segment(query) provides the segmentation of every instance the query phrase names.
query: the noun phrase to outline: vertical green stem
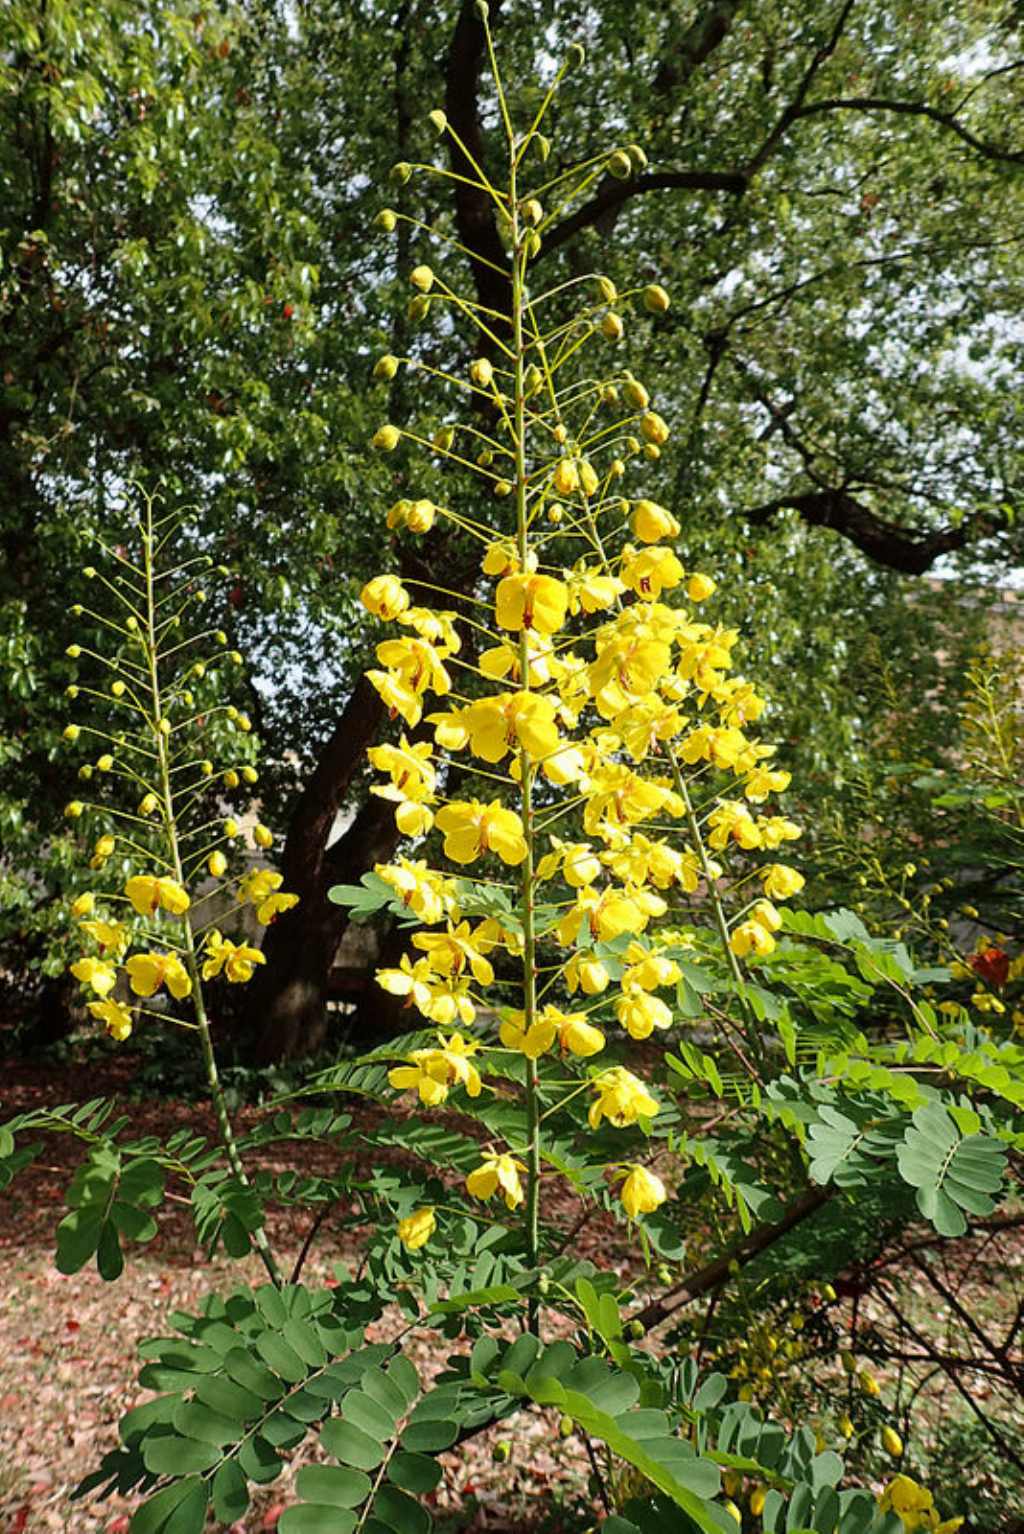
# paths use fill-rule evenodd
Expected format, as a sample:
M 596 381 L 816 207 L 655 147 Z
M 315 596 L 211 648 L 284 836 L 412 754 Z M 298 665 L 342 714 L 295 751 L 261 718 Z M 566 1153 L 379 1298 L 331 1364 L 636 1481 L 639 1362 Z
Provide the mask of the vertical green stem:
M 152 513 L 147 505 L 145 528 L 142 534 L 146 589 L 146 645 L 153 713 L 152 724 L 158 759 L 158 776 L 166 836 L 175 878 L 184 887 L 185 882 L 177 832 L 171 783 L 167 735 L 161 730 L 162 708 L 158 666 Z M 248 1188 L 250 1184 L 238 1148 L 218 1072 L 192 927 L 187 917 L 182 919 L 184 962 L 192 983 L 191 1001 L 200 1039 L 206 1075 L 222 1145 L 232 1173 L 241 1185 Z M 254 1244 L 271 1280 L 279 1287 L 283 1280 L 264 1231 L 261 1226 L 253 1234 Z
M 526 424 L 523 314 L 526 255 L 522 245 L 517 204 L 515 146 L 510 133 L 509 211 L 512 223 L 513 247 L 512 288 L 511 296 L 514 361 L 514 432 L 517 547 L 521 570 L 527 573 L 528 541 L 526 483 Z M 534 923 L 535 876 L 535 833 L 532 802 L 534 769 L 525 749 L 519 749 L 520 805 L 527 851 L 521 867 L 521 894 L 524 945 L 523 958 L 523 1030 L 528 1034 L 536 1018 L 536 939 Z M 527 1160 L 528 1180 L 525 1214 L 527 1255 L 530 1266 L 537 1266 L 539 1255 L 540 1135 L 537 1060 L 526 1057 Z M 519 635 L 520 685 L 525 692 L 530 690 L 529 633 L 525 626 Z M 528 1314 L 529 1329 L 536 1332 L 538 1324 L 538 1303 L 531 1298 Z

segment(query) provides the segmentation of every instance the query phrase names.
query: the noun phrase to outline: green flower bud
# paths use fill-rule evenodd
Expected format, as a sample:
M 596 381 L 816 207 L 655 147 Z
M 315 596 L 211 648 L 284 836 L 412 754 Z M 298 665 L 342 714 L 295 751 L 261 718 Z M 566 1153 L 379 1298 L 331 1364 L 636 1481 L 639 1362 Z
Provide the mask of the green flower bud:
M 394 450 L 397 446 L 401 436 L 400 430 L 392 424 L 384 424 L 377 430 L 372 439 L 372 446 L 381 452 L 389 452 Z
M 550 140 L 543 134 L 536 132 L 533 136 L 533 141 L 537 147 L 537 152 L 541 162 L 545 164 L 549 157 L 551 148 Z
M 223 646 L 228 643 L 228 637 L 225 631 L 219 630 L 215 632 L 214 637 L 217 644 Z
M 624 328 L 622 320 L 618 314 L 610 312 L 604 316 L 600 328 L 603 337 L 612 342 L 617 342 L 621 340 L 624 334 Z
M 397 215 L 391 208 L 384 208 L 377 213 L 374 222 L 375 226 L 384 232 L 389 233 L 393 232 L 397 224 Z
M 429 312 L 430 304 L 429 298 L 424 294 L 417 294 L 410 301 L 407 311 L 408 319 L 414 324 L 426 318 Z
M 454 441 L 454 429 L 451 425 L 437 429 L 432 438 L 432 444 L 438 451 L 447 451 L 451 449 Z
M 664 313 L 670 308 L 670 298 L 665 288 L 658 284 L 650 284 L 643 291 L 643 302 L 648 311 L 654 313 Z
M 442 135 L 445 131 L 447 127 L 447 118 L 445 112 L 439 109 L 434 109 L 428 115 L 428 119 L 436 131 L 438 135 Z
M 410 283 L 422 293 L 428 293 L 434 284 L 434 275 L 429 265 L 421 264 L 413 269 L 410 275 Z
M 72 616 L 79 617 L 83 614 L 84 610 L 83 606 L 80 604 L 75 604 L 68 610 Z
M 566 53 L 566 66 L 569 70 L 582 67 L 585 62 L 585 51 L 581 45 L 577 43 L 569 44 Z
M 534 230 L 530 230 L 526 235 L 523 242 L 523 247 L 528 258 L 535 259 L 539 254 L 542 248 L 542 241 L 540 235 Z
M 626 152 L 629 156 L 636 170 L 643 170 L 647 166 L 649 162 L 647 154 L 640 145 L 634 143 L 626 146 Z
M 574 1431 L 574 1423 L 572 1418 L 564 1413 L 559 1420 L 558 1429 L 560 1437 L 565 1438 L 571 1437 Z
M 650 397 L 645 387 L 629 373 L 622 383 L 622 394 L 627 403 L 636 409 L 647 410 L 650 402 Z
M 629 155 L 624 150 L 616 150 L 610 157 L 607 163 L 607 170 L 614 177 L 618 179 L 626 179 L 633 174 L 633 163 Z
M 527 224 L 534 227 L 540 224 L 543 218 L 543 207 L 537 198 L 529 198 L 522 204 L 521 213 L 524 220 Z
M 493 494 L 498 498 L 503 498 L 508 496 L 513 493 L 514 485 L 510 481 L 502 479 L 497 481 L 493 487 Z
M 83 764 L 78 771 L 78 778 L 84 781 L 90 781 L 95 771 L 92 764 Z
M 76 819 L 81 817 L 84 812 L 85 806 L 81 801 L 73 800 L 66 805 L 64 811 L 65 818 Z
M 635 1340 L 641 1340 L 646 1334 L 646 1329 L 641 1321 L 635 1319 L 630 1321 L 628 1326 L 629 1336 Z
M 395 164 L 392 168 L 390 174 L 392 180 L 398 184 L 403 185 L 409 181 L 412 175 L 412 166 L 406 162 L 402 161 Z

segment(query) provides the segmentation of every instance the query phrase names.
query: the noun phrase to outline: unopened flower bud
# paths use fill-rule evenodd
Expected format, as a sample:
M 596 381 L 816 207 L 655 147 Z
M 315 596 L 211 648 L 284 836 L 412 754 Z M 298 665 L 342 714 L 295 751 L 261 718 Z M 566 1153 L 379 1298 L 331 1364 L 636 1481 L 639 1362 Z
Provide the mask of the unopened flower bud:
M 253 839 L 257 846 L 264 850 L 268 850 L 272 848 L 274 839 L 271 831 L 265 825 L 258 823 L 253 830 Z
M 480 387 L 489 387 L 493 381 L 494 371 L 491 362 L 485 358 L 477 358 L 470 365 L 469 372 L 472 382 Z
M 70 724 L 63 730 L 63 736 L 64 740 L 71 744 L 75 743 L 79 738 L 81 731 L 79 726 L 74 724 Z
M 230 840 L 237 837 L 240 829 L 236 819 L 229 818 L 224 821 L 223 830 L 225 837 Z
M 568 433 L 566 427 L 560 423 L 552 430 L 552 435 L 556 443 L 560 445 L 564 445 L 568 439 Z
M 148 816 L 154 813 L 158 809 L 159 801 L 156 794 L 152 792 L 148 792 L 143 796 L 138 805 L 138 813 L 143 816 Z
M 65 691 L 65 696 L 70 700 L 74 700 L 79 694 L 80 688 L 76 685 L 72 684 L 67 687 Z
M 251 785 L 255 785 L 258 781 L 258 773 L 251 765 L 244 765 L 241 770 L 241 775 L 244 781 Z
M 609 158 L 606 168 L 611 175 L 618 179 L 625 179 L 632 175 L 634 171 L 633 163 L 629 155 L 624 150 L 616 150 Z
M 399 359 L 391 354 L 384 354 L 376 361 L 373 371 L 373 378 L 389 381 L 396 376 L 399 366 Z
M 527 394 L 531 395 L 537 393 L 543 385 L 544 375 L 536 364 L 531 363 L 527 368 L 524 374 L 524 386 Z
M 69 614 L 77 618 L 81 616 L 84 612 L 84 607 L 80 604 L 76 603 L 69 608 Z
M 403 185 L 407 183 L 410 179 L 412 174 L 412 167 L 408 162 L 400 161 L 395 164 L 391 169 L 390 174 L 391 178 L 396 184 Z
M 93 765 L 87 763 L 79 767 L 77 774 L 80 780 L 87 781 L 91 780 L 94 773 Z
M 655 1275 L 659 1284 L 668 1285 L 672 1282 L 672 1272 L 666 1264 L 662 1263 L 657 1266 Z
M 549 522 L 555 525 L 559 524 L 563 519 L 563 507 L 557 502 L 548 507 L 547 518 Z
M 543 207 L 537 198 L 529 198 L 522 204 L 521 211 L 522 217 L 527 224 L 534 227 L 538 225 L 543 219 Z
M 82 801 L 74 800 L 68 803 L 65 807 L 64 812 L 65 817 L 71 819 L 77 819 L 81 817 L 84 812 L 85 807 Z
M 400 429 L 390 424 L 383 424 L 375 433 L 372 439 L 372 446 L 380 451 L 389 452 L 396 448 L 401 436 Z
M 389 208 L 384 208 L 378 212 L 374 221 L 376 227 L 387 233 L 393 232 L 397 223 L 397 216 L 395 212 Z
M 214 771 L 214 765 L 212 761 L 208 759 L 204 759 L 199 765 L 202 776 L 207 777 L 212 776 Z
M 634 408 L 641 410 L 647 410 L 650 403 L 650 396 L 644 385 L 631 374 L 626 374 L 622 384 L 622 394 L 627 404 Z
M 610 312 L 604 316 L 600 326 L 601 333 L 605 339 L 614 342 L 621 340 L 624 334 L 624 326 L 621 318 L 618 314 Z
M 564 1413 L 559 1420 L 558 1429 L 560 1437 L 565 1438 L 571 1437 L 574 1431 L 573 1418 Z
M 532 141 L 536 147 L 538 156 L 542 164 L 546 162 L 550 155 L 551 145 L 550 140 L 544 135 L 536 131 L 532 136 Z
M 512 482 L 505 479 L 500 479 L 493 485 L 493 494 L 498 498 L 503 498 L 512 494 L 514 489 Z
M 634 1319 L 629 1322 L 628 1331 L 630 1337 L 635 1340 L 641 1340 L 646 1334 L 646 1329 L 641 1321 Z
M 429 265 L 421 264 L 414 268 L 410 274 L 410 284 L 422 293 L 429 293 L 434 283 L 434 275 Z
M 223 852 L 216 850 L 209 857 L 207 865 L 209 873 L 212 877 L 219 878 L 223 876 L 227 868 L 227 860 Z
M 228 637 L 225 631 L 221 630 L 216 631 L 214 635 L 215 642 L 219 645 L 223 646 L 228 643 Z
M 243 664 L 243 658 L 241 653 L 236 650 L 232 650 L 229 654 L 229 658 L 232 663 L 239 666 Z
M 645 458 L 649 461 L 655 461 L 659 459 L 661 455 L 661 450 L 658 445 L 651 443 L 645 443 L 643 446 L 643 451 Z
M 447 118 L 445 112 L 440 109 L 434 109 L 428 115 L 428 119 L 431 124 L 439 135 L 443 134 L 447 127 Z
M 166 737 L 170 736 L 172 731 L 171 720 L 166 716 L 162 716 L 157 723 L 157 728 L 160 734 Z
M 237 728 L 244 733 L 249 733 L 252 729 L 252 724 L 248 715 L 244 713 L 238 713 L 236 720 Z
M 202 679 L 205 675 L 206 671 L 206 667 L 205 663 L 200 661 L 201 662 L 196 662 L 192 668 L 192 674 L 198 679 Z
M 114 697 L 119 698 L 123 696 L 126 690 L 126 684 L 120 680 L 116 680 L 111 684 L 110 691 Z
M 238 788 L 240 781 L 238 773 L 233 769 L 227 769 L 223 775 L 223 780 L 225 787 L 231 790 Z
M 95 907 L 95 895 L 88 890 L 76 897 L 71 905 L 71 912 L 74 917 L 81 918 L 88 916 L 92 913 Z
M 485 448 L 478 453 L 475 460 L 478 466 L 483 468 L 487 468 L 493 463 L 494 455 L 492 450 Z
M 407 313 L 410 322 L 418 323 L 429 315 L 430 301 L 427 295 L 418 292 L 411 300 L 408 306 Z
M 88 579 L 96 578 L 97 572 L 96 567 L 88 566 L 83 568 L 82 575 Z
M 618 301 L 618 292 L 615 284 L 608 276 L 600 275 L 596 279 L 597 284 L 602 301 L 606 304 L 613 305 Z
M 539 255 L 542 248 L 542 241 L 541 237 L 537 231 L 531 229 L 526 235 L 523 241 L 523 247 L 527 256 L 531 259 L 535 259 Z
M 99 758 L 95 764 L 98 771 L 105 773 L 112 770 L 114 763 L 114 758 L 111 754 L 107 753 Z
M 670 306 L 670 298 L 665 288 L 658 284 L 650 284 L 643 291 L 643 302 L 649 312 L 658 314 L 666 312 Z
M 492 1450 L 492 1458 L 495 1463 L 504 1463 L 510 1460 L 512 1451 L 512 1445 L 508 1439 L 496 1442 Z
M 80 645 L 72 644 L 66 648 L 65 654 L 70 658 L 78 658 L 82 653 Z

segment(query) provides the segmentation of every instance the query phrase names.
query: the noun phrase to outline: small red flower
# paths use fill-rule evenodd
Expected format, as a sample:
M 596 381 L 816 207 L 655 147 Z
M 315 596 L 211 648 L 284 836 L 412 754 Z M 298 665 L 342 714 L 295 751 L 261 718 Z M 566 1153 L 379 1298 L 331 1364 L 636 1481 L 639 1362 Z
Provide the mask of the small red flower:
M 1007 982 L 1010 960 L 1008 954 L 997 947 L 991 946 L 981 952 L 969 957 L 968 964 L 985 982 L 1000 990 Z

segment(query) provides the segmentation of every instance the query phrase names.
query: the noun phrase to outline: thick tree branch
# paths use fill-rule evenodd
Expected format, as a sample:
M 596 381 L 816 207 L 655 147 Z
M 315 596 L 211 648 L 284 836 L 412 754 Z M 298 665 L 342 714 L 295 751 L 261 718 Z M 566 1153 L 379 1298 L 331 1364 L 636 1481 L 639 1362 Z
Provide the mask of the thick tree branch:
M 844 489 L 823 488 L 807 491 L 792 491 L 744 511 L 742 515 L 753 526 L 764 526 L 783 510 L 795 510 L 807 525 L 827 528 L 840 534 L 876 563 L 903 574 L 923 575 L 944 555 L 965 547 L 976 534 L 994 531 L 991 520 L 982 513 L 928 534 L 914 535 L 899 525 L 885 520 Z
M 726 1282 L 732 1263 L 749 1261 L 780 1239 L 832 1198 L 837 1191 L 834 1186 L 820 1187 L 814 1186 L 796 1199 L 779 1221 L 753 1230 L 721 1256 L 688 1277 L 680 1284 L 636 1313 L 631 1319 L 638 1321 L 648 1330 L 660 1325 L 677 1311 L 702 1295 L 716 1289 Z
M 449 49 L 445 77 L 445 110 L 452 128 L 478 165 L 484 167 L 485 157 L 479 110 L 479 84 L 486 43 L 484 30 L 473 0 L 463 0 Z M 510 285 L 503 274 L 508 262 L 498 233 L 495 205 L 489 194 L 461 180 L 454 183 L 455 220 L 459 239 L 471 254 L 471 269 L 478 302 L 496 312 L 504 314 L 509 309 Z M 452 172 L 475 181 L 478 173 L 455 141 L 450 138 Z M 492 26 L 498 6 L 497 0 L 491 0 Z
M 774 124 L 763 144 L 745 168 L 748 176 L 753 175 L 770 155 L 790 124 L 802 115 L 807 95 L 820 69 L 836 50 L 856 0 L 845 0 L 827 42 L 815 52 L 799 84 L 792 100 Z
M 624 182 L 608 177 L 601 185 L 596 195 L 551 230 L 544 238 L 544 253 L 549 253 L 583 230 L 613 218 L 627 201 L 655 190 L 672 189 L 723 192 L 739 195 L 747 190 L 747 177 L 741 173 L 702 171 L 657 171 Z

